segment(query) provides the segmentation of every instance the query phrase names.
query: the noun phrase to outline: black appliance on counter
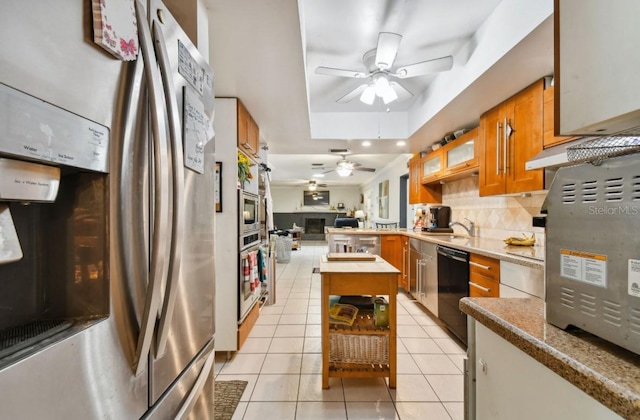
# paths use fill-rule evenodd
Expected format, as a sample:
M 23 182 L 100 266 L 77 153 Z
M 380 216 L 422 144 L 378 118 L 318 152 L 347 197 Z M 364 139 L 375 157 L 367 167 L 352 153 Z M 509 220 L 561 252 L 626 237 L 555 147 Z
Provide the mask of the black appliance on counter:
M 438 245 L 437 249 L 438 259 L 437 263 L 438 279 L 438 317 L 452 333 L 458 337 L 466 346 L 467 342 L 467 318 L 466 314 L 462 313 L 459 308 L 459 302 L 461 298 L 469 296 L 469 253 L 464 251 Z
M 427 232 L 440 233 L 453 233 L 453 229 L 449 227 L 450 220 L 451 216 L 451 208 L 447 206 L 430 206 L 429 209 L 429 213 L 428 226 L 423 228 L 422 230 Z
M 345 228 L 343 227 L 357 228 L 359 227 L 358 220 L 359 219 L 353 218 L 336 218 L 334 222 L 334 227 L 337 228 Z

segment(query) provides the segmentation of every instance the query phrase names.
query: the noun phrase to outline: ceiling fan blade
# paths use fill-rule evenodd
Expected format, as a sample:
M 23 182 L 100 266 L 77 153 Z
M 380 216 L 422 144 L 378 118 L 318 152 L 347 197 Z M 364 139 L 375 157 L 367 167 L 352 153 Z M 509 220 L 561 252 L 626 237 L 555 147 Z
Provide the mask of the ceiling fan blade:
M 447 71 L 451 69 L 453 65 L 453 56 L 446 56 L 413 64 L 398 69 L 395 74 L 391 74 L 392 76 L 400 78 L 407 78 L 419 76 L 435 72 Z
M 340 69 L 320 66 L 315 69 L 316 74 L 342 77 L 357 78 L 363 78 L 367 76 L 367 73 L 351 70 Z
M 400 84 L 394 81 L 390 81 L 390 85 L 395 91 L 398 97 L 396 101 L 401 102 L 410 98 L 414 95 Z
M 365 89 L 367 88 L 367 84 L 363 84 L 361 85 L 345 95 L 337 100 L 336 102 L 341 103 L 347 103 L 360 96 Z
M 358 166 L 353 168 L 354 171 L 374 172 L 377 170 L 375 168 L 371 168 Z
M 395 60 L 402 37 L 401 35 L 395 33 L 385 32 L 378 33 L 379 34 L 375 60 L 375 65 L 382 70 L 391 68 Z

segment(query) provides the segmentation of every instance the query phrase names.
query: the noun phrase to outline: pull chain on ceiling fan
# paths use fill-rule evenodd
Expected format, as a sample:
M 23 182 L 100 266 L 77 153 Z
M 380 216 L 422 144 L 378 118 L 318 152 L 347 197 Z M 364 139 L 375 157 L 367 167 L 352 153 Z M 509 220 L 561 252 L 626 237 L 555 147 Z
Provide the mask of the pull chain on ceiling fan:
M 402 38 L 399 34 L 387 32 L 380 32 L 378 38 L 377 48 L 364 53 L 362 60 L 368 72 L 364 72 L 320 66 L 315 69 L 315 74 L 354 78 L 371 78 L 368 82 L 361 85 L 337 100 L 338 103 L 347 103 L 359 96 L 361 101 L 369 105 L 373 104 L 376 97 L 380 97 L 386 105 L 394 101 L 403 101 L 413 96 L 413 94 L 393 79 L 403 79 L 420 76 L 435 72 L 448 71 L 453 67 L 453 56 L 447 56 L 415 63 L 401 67 L 392 72 L 391 68 L 393 67 Z

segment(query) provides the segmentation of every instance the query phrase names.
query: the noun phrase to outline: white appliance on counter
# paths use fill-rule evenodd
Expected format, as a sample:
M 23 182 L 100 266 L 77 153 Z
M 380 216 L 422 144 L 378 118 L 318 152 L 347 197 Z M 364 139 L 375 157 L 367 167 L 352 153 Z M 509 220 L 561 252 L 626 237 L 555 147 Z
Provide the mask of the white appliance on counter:
M 13 41 L 0 44 L 0 154 L 2 158 L 60 169 L 59 191 L 50 203 L 3 194 L 0 210 L 9 208 L 24 257 L 0 265 L 0 325 L 3 335 L 0 365 L 0 418 L 95 419 L 213 418 L 214 300 L 214 142 L 206 121 L 213 118 L 213 73 L 164 5 L 159 0 L 132 4 L 124 21 L 136 22 L 141 51 L 136 60 L 126 62 L 116 59 L 91 41 L 92 3 L 66 0 L 55 2 L 6 0 L 1 4 L 0 29 Z M 0 172 L 0 179 L 12 178 L 30 183 L 31 177 Z M 18 347 L 4 337 L 23 330 Z M 189 142 L 189 133 L 200 136 L 195 145 Z M 136 50 L 133 39 L 126 42 L 127 49 Z

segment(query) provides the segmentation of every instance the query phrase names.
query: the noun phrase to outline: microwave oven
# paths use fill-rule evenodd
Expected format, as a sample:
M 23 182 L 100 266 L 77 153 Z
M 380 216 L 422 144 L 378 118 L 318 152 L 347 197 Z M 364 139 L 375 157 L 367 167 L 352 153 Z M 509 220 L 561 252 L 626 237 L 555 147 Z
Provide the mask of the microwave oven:
M 239 201 L 239 214 L 240 218 L 239 222 L 240 230 L 240 234 L 243 235 L 250 233 L 259 231 L 259 196 L 245 191 L 241 191 Z

